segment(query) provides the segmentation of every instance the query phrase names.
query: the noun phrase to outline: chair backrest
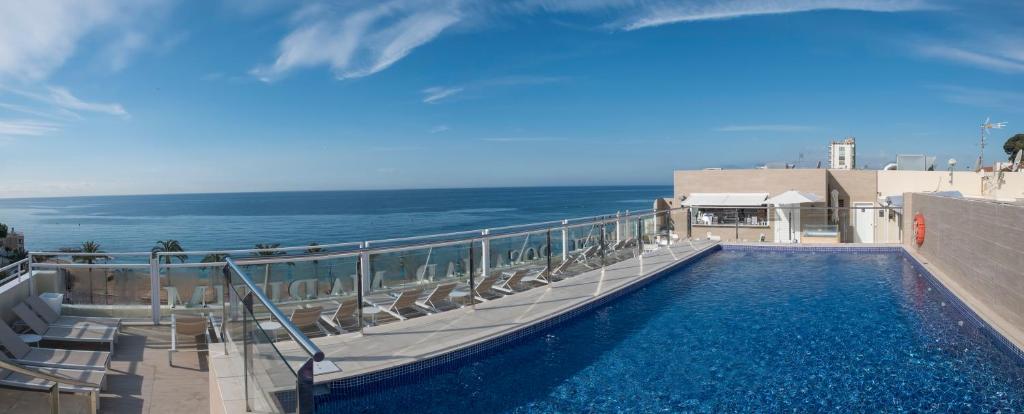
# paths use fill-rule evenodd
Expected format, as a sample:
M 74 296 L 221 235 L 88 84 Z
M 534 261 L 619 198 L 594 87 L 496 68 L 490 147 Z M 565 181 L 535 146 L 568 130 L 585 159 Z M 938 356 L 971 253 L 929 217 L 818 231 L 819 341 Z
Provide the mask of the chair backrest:
M 455 288 L 458 285 L 455 283 L 439 284 L 430 294 L 426 301 L 427 303 L 431 303 L 445 300 Z
M 337 321 L 341 319 L 353 316 L 357 309 L 357 299 L 353 298 L 345 300 L 341 303 L 333 316 L 333 320 Z
M 16 358 L 21 358 L 30 352 L 29 346 L 21 340 L 12 328 L 5 323 L 0 323 L 0 345 L 1 345 Z
M 310 326 L 315 324 L 320 317 L 322 310 L 322 306 L 315 306 L 307 308 L 294 309 L 290 318 L 293 324 L 301 328 Z
M 207 318 L 202 316 L 180 315 L 174 315 L 175 321 L 175 334 L 186 336 L 196 336 L 203 335 L 207 330 Z
M 402 292 L 392 305 L 392 309 L 401 309 L 408 308 L 414 306 L 416 301 L 423 292 L 423 288 L 420 288 L 407 290 Z
M 28 325 L 31 330 L 40 335 L 44 334 L 49 329 L 48 324 L 41 319 L 23 303 L 19 303 L 13 307 L 15 314 Z
M 494 284 L 498 281 L 500 276 L 497 274 L 493 274 L 486 277 L 477 284 L 476 290 L 479 294 L 479 292 L 485 292 L 490 291 Z
M 30 295 L 23 301 L 44 320 L 48 323 L 51 324 L 58 320 L 59 316 L 47 303 L 37 296 Z

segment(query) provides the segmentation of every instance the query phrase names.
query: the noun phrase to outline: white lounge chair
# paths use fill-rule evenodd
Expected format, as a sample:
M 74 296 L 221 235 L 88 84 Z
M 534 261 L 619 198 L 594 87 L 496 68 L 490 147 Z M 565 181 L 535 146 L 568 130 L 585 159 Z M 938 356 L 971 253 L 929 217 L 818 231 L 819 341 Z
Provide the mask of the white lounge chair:
M 501 275 L 496 273 L 486 277 L 476 284 L 474 290 L 475 294 L 474 295 L 477 300 L 485 301 L 502 297 L 504 296 L 504 294 L 494 289 L 494 285 L 501 280 Z
M 171 347 L 168 351 L 169 366 L 173 366 L 173 354 L 180 351 L 178 348 L 178 335 L 190 338 L 195 338 L 201 336 L 204 338 L 207 349 L 201 349 L 196 341 L 196 349 L 191 351 L 199 353 L 208 352 L 208 346 L 211 342 L 209 332 L 209 319 L 204 316 L 192 316 L 171 314 Z
M 106 389 L 106 382 L 105 371 L 77 370 L 40 367 L 18 367 L 28 371 L 41 373 L 60 379 L 67 379 L 89 385 L 74 385 L 61 382 L 58 388 L 60 392 L 90 394 L 91 404 L 98 406 L 98 400 L 94 392 Z M 14 372 L 8 369 L 0 368 L 0 385 L 24 389 L 26 388 L 49 392 L 54 382 L 31 375 Z
M 321 335 L 325 335 L 327 331 L 319 324 L 323 309 L 321 306 L 314 306 L 306 308 L 298 308 L 293 310 L 289 318 L 293 324 L 305 333 L 309 333 L 315 331 Z
M 457 285 L 457 283 L 447 283 L 445 284 L 440 284 L 437 286 L 428 294 L 421 299 L 416 301 L 416 305 L 431 313 L 436 313 L 442 311 L 439 306 L 443 306 L 446 302 L 454 308 L 458 306 L 451 301 L 450 295 Z
M 112 328 L 119 332 L 121 319 L 117 318 L 87 317 L 65 316 L 58 315 L 49 305 L 37 296 L 30 296 L 23 302 L 44 320 L 48 324 L 52 326 L 59 326 L 77 328 L 97 328 L 101 329 Z
M 93 328 L 75 328 L 55 326 L 51 326 L 47 324 L 41 319 L 23 303 L 19 303 L 12 308 L 15 313 L 32 331 L 41 336 L 43 340 L 62 342 L 107 343 L 109 344 L 111 354 L 113 354 L 117 335 L 115 328 L 105 328 L 101 329 Z
M 14 359 L 16 363 L 27 365 L 61 368 L 95 370 L 103 370 L 109 367 L 110 359 L 110 353 L 101 351 L 83 351 L 30 347 L 5 323 L 0 323 L 0 343 Z
M 418 314 L 426 314 L 416 306 L 416 302 L 423 292 L 423 288 L 417 288 L 403 291 L 396 297 L 392 299 L 390 296 L 385 296 L 367 297 L 363 300 L 370 305 L 378 308 L 382 311 L 400 320 L 405 320 L 409 317 L 402 313 L 403 310 L 413 310 Z
M 513 272 L 502 282 L 500 286 L 495 286 L 493 289 L 503 293 L 510 294 L 530 289 L 526 285 L 524 278 L 529 272 L 525 269 L 521 269 Z
M 356 298 L 349 298 L 341 302 L 336 310 L 327 318 L 327 322 L 335 328 L 340 333 L 358 330 L 359 322 L 356 313 L 358 309 L 358 302 Z M 342 321 L 350 321 L 354 323 L 346 323 Z

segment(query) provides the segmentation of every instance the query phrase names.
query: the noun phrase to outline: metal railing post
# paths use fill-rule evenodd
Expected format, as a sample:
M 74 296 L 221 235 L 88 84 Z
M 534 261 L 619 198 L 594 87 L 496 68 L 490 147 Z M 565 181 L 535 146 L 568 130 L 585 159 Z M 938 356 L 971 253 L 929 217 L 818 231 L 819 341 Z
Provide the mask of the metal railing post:
M 243 338 L 242 342 L 243 354 L 243 371 L 244 389 L 246 405 L 246 411 L 251 413 L 252 409 L 250 401 L 249 390 L 249 378 L 248 374 L 250 367 L 250 353 L 249 349 L 251 342 L 248 323 L 249 323 L 249 315 L 252 311 L 252 292 L 248 292 L 242 299 L 243 312 Z
M 643 236 L 643 227 L 642 218 L 638 217 L 637 222 L 637 236 L 638 256 L 642 257 L 643 253 L 643 243 L 644 245 Z
M 357 272 L 359 275 L 356 279 L 357 304 L 359 324 L 359 330 L 362 334 L 364 326 L 363 303 L 365 279 L 369 278 L 371 273 L 369 252 L 365 251 L 369 246 L 369 242 L 365 242 L 360 245 L 364 250 L 364 251 L 360 253 L 359 260 L 357 264 Z
M 481 241 L 482 250 L 481 253 L 481 268 L 482 266 L 481 276 L 485 278 L 488 276 L 489 260 L 489 240 L 487 237 L 489 234 L 489 229 L 485 229 L 481 231 L 481 235 L 484 237 Z
M 621 227 L 621 214 L 620 212 L 616 212 L 615 225 L 615 242 L 619 244 L 622 240 Z
M 299 414 L 313 414 L 315 410 L 314 397 L 314 360 L 309 357 L 296 373 L 296 381 L 297 403 L 296 412 Z
M 158 256 L 154 252 L 150 257 L 151 299 L 151 305 L 152 321 L 154 326 L 159 325 L 161 316 L 160 302 L 160 298 L 159 261 Z
M 553 271 L 552 267 L 551 258 L 552 254 L 551 247 L 551 232 L 550 227 L 546 233 L 546 246 L 547 250 L 546 259 L 546 272 L 550 279 L 551 272 Z
M 601 226 L 600 237 L 599 242 L 601 254 L 601 262 L 602 270 L 606 265 L 606 257 L 605 234 L 605 223 L 602 221 Z
M 37 295 L 36 291 L 35 282 L 33 275 L 33 255 L 28 253 L 27 260 L 26 272 L 28 278 L 30 291 L 30 295 L 35 296 Z
M 562 258 L 563 262 L 568 260 L 568 255 L 569 251 L 568 246 L 568 227 L 567 229 L 568 220 L 562 220 L 562 227 L 561 231 L 562 241 Z
M 476 298 L 476 285 L 474 279 L 473 273 L 474 263 L 474 243 L 471 239 L 469 246 L 468 269 L 467 268 L 470 291 L 469 294 L 471 308 L 475 310 Z
M 228 300 L 224 301 L 222 299 L 222 304 L 221 341 L 224 345 L 224 350 L 225 354 L 228 354 L 227 337 L 227 325 L 230 315 L 233 321 L 233 308 L 237 299 L 234 292 L 230 284 L 230 269 L 226 266 L 224 266 L 221 271 L 223 276 L 223 282 L 225 291 L 228 295 Z

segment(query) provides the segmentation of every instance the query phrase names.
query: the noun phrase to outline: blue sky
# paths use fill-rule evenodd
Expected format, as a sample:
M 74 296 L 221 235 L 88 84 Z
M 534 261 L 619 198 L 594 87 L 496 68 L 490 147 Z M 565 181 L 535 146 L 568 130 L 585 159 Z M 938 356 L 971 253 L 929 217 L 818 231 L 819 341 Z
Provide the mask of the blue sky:
M 860 164 L 877 168 L 900 153 L 924 153 L 970 165 L 977 156 L 978 124 L 988 116 L 1010 125 L 994 132 L 986 160 L 1003 159 L 1001 143 L 1014 132 L 1024 132 L 1024 4 L 1018 1 L 955 2 L 946 0 L 861 1 L 463 0 L 437 1 L 223 1 L 125 0 L 4 2 L 0 1 L 0 171 L 1 197 L 239 191 L 610 184 L 670 184 L 672 170 L 715 166 L 742 167 L 803 159 L 808 167 L 823 158 L 828 139 L 856 136 Z

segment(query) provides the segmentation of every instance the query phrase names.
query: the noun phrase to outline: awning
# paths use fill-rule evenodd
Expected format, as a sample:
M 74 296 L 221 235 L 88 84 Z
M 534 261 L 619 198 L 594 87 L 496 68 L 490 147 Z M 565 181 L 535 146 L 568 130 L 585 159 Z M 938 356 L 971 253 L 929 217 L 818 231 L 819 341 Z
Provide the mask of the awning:
M 794 204 L 813 203 L 822 201 L 822 198 L 813 193 L 804 193 L 792 190 L 790 190 L 773 197 L 767 200 L 767 204 L 777 205 Z
M 726 206 L 730 207 L 747 206 L 760 206 L 764 205 L 769 193 L 693 193 L 681 203 L 684 206 Z

